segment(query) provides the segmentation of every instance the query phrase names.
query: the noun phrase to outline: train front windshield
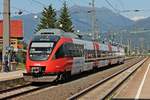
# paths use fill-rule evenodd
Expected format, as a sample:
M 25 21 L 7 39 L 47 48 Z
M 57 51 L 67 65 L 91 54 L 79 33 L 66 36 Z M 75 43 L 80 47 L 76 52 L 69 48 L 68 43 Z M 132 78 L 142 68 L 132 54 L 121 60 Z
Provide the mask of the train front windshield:
M 30 46 L 29 53 L 31 61 L 32 60 L 37 60 L 35 61 L 40 60 L 40 61 L 43 60 L 47 60 L 52 51 L 54 44 L 53 42 L 32 42 Z

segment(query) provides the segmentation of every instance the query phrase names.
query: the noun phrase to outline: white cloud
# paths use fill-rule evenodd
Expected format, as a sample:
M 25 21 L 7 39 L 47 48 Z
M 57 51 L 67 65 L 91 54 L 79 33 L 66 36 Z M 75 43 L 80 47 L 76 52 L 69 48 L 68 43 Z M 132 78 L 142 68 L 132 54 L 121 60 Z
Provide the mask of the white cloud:
M 135 21 L 146 18 L 145 16 L 135 16 L 131 18 L 130 19 Z

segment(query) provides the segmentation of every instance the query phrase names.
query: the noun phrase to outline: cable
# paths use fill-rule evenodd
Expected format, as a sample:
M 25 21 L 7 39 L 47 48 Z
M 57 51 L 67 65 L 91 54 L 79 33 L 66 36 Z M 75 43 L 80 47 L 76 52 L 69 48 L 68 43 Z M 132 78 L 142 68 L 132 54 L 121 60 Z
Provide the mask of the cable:
M 12 6 L 11 7 L 11 8 L 16 9 L 20 11 L 29 13 L 33 13 L 33 12 L 23 9 Z
M 48 6 L 39 1 L 35 0 L 30 0 L 32 1 L 43 6 L 43 7 Z
M 124 2 L 123 4 L 122 0 L 116 0 L 119 2 L 122 9 L 125 9 Z
M 16 14 L 22 15 L 23 12 L 29 13 L 33 13 L 33 12 L 23 9 L 15 7 L 16 6 L 9 6 L 13 9 L 20 10 L 18 12 L 16 11 L 13 13 Z M 4 12 L 0 12 L 2 14 Z M 3 5 L 2 2 L 1 4 Z
M 108 5 L 118 13 L 119 12 L 121 12 L 113 6 L 108 0 L 105 0 Z
M 73 1 L 75 0 L 57 0 L 59 1 L 63 4 L 65 1 L 67 3 L 67 7 L 70 7 L 68 8 L 73 7 L 69 4 L 77 5 L 78 4 Z

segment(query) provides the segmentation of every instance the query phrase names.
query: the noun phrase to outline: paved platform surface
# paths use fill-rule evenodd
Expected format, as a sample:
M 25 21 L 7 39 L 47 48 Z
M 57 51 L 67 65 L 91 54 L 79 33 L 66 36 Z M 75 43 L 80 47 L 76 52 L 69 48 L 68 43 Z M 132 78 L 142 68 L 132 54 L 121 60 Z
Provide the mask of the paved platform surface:
M 150 59 L 148 59 L 143 65 L 137 72 L 138 73 L 135 73 L 133 77 L 131 77 L 127 83 L 122 86 L 121 87 L 116 93 L 116 95 L 112 98 L 114 99 L 118 99 L 118 100 L 122 99 L 126 100 L 124 99 L 148 99 L 150 100 Z
M 6 72 L 0 72 L 0 82 L 3 81 L 11 80 L 19 78 L 22 78 L 23 77 L 23 73 L 26 71 L 23 70 L 17 70 L 19 71 Z

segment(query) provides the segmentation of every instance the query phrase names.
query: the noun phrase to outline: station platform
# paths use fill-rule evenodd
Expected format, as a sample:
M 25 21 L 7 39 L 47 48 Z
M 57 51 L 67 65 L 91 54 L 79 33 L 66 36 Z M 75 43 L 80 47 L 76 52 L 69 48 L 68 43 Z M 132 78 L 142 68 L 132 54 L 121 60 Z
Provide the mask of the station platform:
M 115 95 L 114 97 L 113 95 L 113 100 L 121 100 L 121 99 L 125 100 L 132 99 L 150 99 L 150 59 L 148 59 L 136 73 L 124 84 L 118 89 Z
M 13 79 L 23 78 L 23 73 L 26 71 L 24 70 L 17 70 L 19 71 L 6 72 L 0 72 L 0 82 L 1 82 L 9 80 L 15 80 Z

